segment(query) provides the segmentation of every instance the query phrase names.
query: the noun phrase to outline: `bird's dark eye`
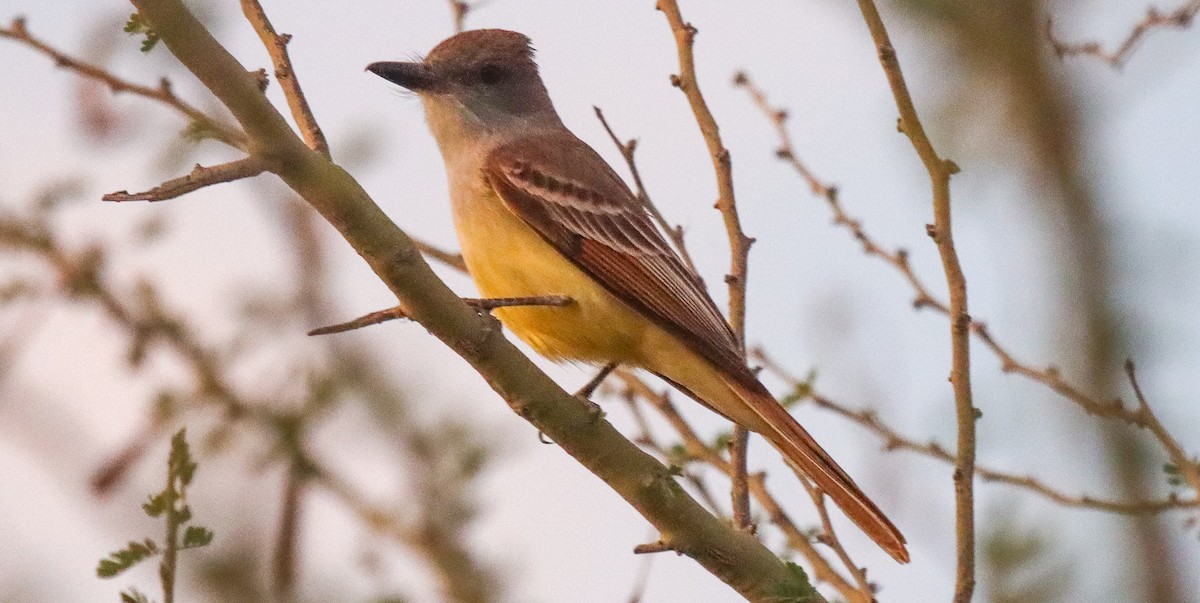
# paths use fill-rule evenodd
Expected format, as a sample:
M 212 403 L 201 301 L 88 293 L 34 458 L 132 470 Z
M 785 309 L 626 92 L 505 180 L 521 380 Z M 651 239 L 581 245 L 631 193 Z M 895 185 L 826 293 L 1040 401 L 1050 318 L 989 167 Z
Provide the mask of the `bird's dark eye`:
M 486 85 L 493 85 L 501 81 L 506 75 L 505 70 L 500 66 L 492 64 L 488 64 L 481 67 L 478 72 L 478 77 L 480 82 Z

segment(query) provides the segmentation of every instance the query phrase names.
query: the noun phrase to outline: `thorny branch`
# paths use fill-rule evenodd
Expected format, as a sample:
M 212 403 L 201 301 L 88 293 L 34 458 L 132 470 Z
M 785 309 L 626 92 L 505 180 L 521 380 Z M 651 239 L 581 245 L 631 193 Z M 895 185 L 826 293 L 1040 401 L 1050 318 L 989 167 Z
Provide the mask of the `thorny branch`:
M 125 92 L 160 102 L 177 110 L 206 132 L 211 132 L 213 137 L 233 147 L 246 150 L 246 135 L 234 126 L 212 117 L 177 97 L 174 93 L 169 80 L 162 78 L 157 87 L 143 86 L 118 77 L 105 69 L 69 56 L 30 34 L 24 18 L 15 18 L 7 29 L 0 27 L 0 38 L 8 38 L 28 46 L 53 59 L 57 66 L 77 73 L 86 78 L 103 82 L 115 93 Z
M 236 127 L 208 115 L 176 96 L 167 78 L 161 79 L 158 87 L 154 88 L 129 82 L 102 68 L 71 57 L 30 34 L 27 29 L 25 19 L 17 18 L 6 28 L 0 28 L 0 38 L 8 38 L 24 44 L 52 58 L 58 66 L 75 72 L 84 77 L 105 83 L 114 93 L 126 92 L 160 102 L 174 109 L 189 118 L 199 131 L 210 133 L 212 137 L 232 147 L 246 151 L 246 134 Z M 461 271 L 465 271 L 465 265 L 460 254 L 448 251 L 424 241 L 414 240 L 414 244 L 424 255 Z M 301 110 L 304 121 L 297 117 L 307 141 L 312 145 L 323 144 L 323 135 L 313 119 L 313 130 L 303 126 L 312 115 Z M 164 184 L 158 188 L 186 180 L 186 176 Z M 297 85 L 295 92 L 303 99 Z M 309 148 L 319 149 L 318 145 Z
M 723 217 L 731 253 L 731 266 L 726 278 L 729 291 L 729 321 L 740 347 L 745 350 L 746 289 L 748 276 L 748 255 L 754 239 L 745 235 L 741 225 L 735 198 L 732 175 L 732 160 L 730 152 L 723 144 L 717 123 L 700 90 L 695 68 L 694 51 L 694 40 L 698 31 L 692 24 L 685 22 L 675 0 L 659 0 L 655 8 L 664 13 L 675 39 L 680 73 L 672 76 L 671 83 L 682 91 L 687 99 L 708 148 L 717 182 L 718 196 L 716 207 Z M 735 424 L 731 448 L 731 461 L 735 468 L 732 492 L 733 511 L 735 526 L 751 531 L 746 478 L 746 464 L 748 429 Z
M 1191 0 L 1168 12 L 1163 12 L 1153 5 L 1147 9 L 1145 17 L 1134 26 L 1124 40 L 1113 51 L 1106 51 L 1099 41 L 1081 42 L 1066 42 L 1059 39 L 1054 32 L 1054 23 L 1052 18 L 1047 18 L 1045 28 L 1046 37 L 1058 57 L 1093 56 L 1117 69 L 1122 68 L 1128 61 L 1139 43 L 1153 30 L 1166 27 L 1183 28 L 1190 27 L 1200 9 L 1200 0 Z

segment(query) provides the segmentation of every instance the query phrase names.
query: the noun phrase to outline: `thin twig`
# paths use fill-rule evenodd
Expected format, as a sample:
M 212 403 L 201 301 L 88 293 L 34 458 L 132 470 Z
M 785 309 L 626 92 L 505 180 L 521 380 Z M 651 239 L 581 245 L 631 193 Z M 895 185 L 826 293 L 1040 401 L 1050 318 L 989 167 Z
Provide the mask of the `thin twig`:
M 469 3 L 462 0 L 449 0 L 449 3 L 452 15 L 454 31 L 456 33 L 461 33 L 465 28 L 465 20 L 472 7 Z
M 686 248 L 684 237 L 684 228 L 680 225 L 671 225 L 650 198 L 646 190 L 634 157 L 639 139 L 632 138 L 624 142 L 616 135 L 599 107 L 593 106 L 597 117 L 624 159 L 634 181 L 638 199 L 647 210 L 672 243 L 675 249 L 692 273 L 698 275 L 691 257 Z
M 848 216 L 842 207 L 835 187 L 821 182 L 801 163 L 793 149 L 793 144 L 784 124 L 788 113 L 768 105 L 765 95 L 743 73 L 735 82 L 746 89 L 754 102 L 772 123 L 779 137 L 778 156 L 789 163 L 817 195 L 825 199 L 834 216 L 835 224 L 847 228 L 869 256 L 877 257 L 897 270 L 910 285 L 914 292 L 913 306 L 919 309 L 927 308 L 948 316 L 951 312 L 946 303 L 935 298 L 914 271 L 905 250 L 888 251 L 875 241 L 863 227 L 861 221 Z M 972 318 L 969 328 L 972 334 L 996 355 L 1004 372 L 1016 374 L 1045 385 L 1089 414 L 1147 428 L 1140 409 L 1130 409 L 1121 399 L 1101 400 L 1090 396 L 1063 378 L 1059 369 L 1054 366 L 1040 368 L 1018 359 L 995 339 L 986 323 Z M 1161 500 L 1119 502 L 1099 499 L 1088 495 L 1072 496 L 1053 489 L 1032 478 L 980 469 L 980 476 L 986 480 L 1013 484 L 1036 491 L 1060 504 L 1127 514 L 1153 513 L 1198 505 L 1196 501 L 1181 500 L 1174 496 Z M 1170 442 L 1176 441 L 1163 427 L 1161 431 L 1152 431 L 1169 456 L 1175 459 Z M 945 453 L 945 459 L 955 463 L 954 455 Z
M 748 255 L 754 239 L 746 236 L 742 229 L 735 199 L 732 175 L 732 159 L 720 136 L 718 125 L 701 92 L 696 74 L 693 46 L 698 29 L 684 21 L 676 0 L 659 0 L 655 7 L 665 15 L 676 42 L 680 74 L 672 76 L 671 83 L 682 91 L 686 97 L 708 148 L 717 182 L 718 196 L 716 207 L 722 215 L 731 251 L 731 266 L 726 278 L 729 291 L 729 321 L 740 347 L 745 350 L 746 289 L 748 276 Z M 749 529 L 749 500 L 747 489 L 745 461 L 748 429 L 735 423 L 731 451 L 735 469 L 732 492 L 734 524 L 743 529 Z
M 857 0 L 871 35 L 898 108 L 900 130 L 906 134 L 927 170 L 931 182 L 934 224 L 927 226 L 927 231 L 938 247 L 949 289 L 949 315 L 951 319 L 951 333 L 952 363 L 950 379 L 953 388 L 958 428 L 957 447 L 957 460 L 954 473 L 957 549 L 955 603 L 968 603 L 972 598 L 975 585 L 975 537 L 973 492 L 977 410 L 973 404 L 970 377 L 970 318 L 968 308 L 966 282 L 953 241 L 951 216 L 949 179 L 958 169 L 954 163 L 939 156 L 925 132 L 904 79 L 897 56 L 884 23 L 873 0 Z
M 815 581 L 829 584 L 850 602 L 857 603 L 867 603 L 869 599 L 864 600 L 857 588 L 837 571 L 815 548 L 808 535 L 795 524 L 767 488 L 763 473 L 755 473 L 747 476 L 749 492 L 766 513 L 771 524 L 779 528 L 786 538 L 789 548 L 798 552 L 808 563 L 812 570 Z M 630 370 L 619 368 L 616 372 L 632 393 L 652 406 L 681 438 L 684 449 L 690 457 L 710 465 L 732 480 L 734 470 L 729 461 L 703 441 L 674 405 L 668 393 L 656 391 Z M 660 449 L 660 454 L 666 453 Z
M 488 311 L 499 308 L 518 306 L 565 306 L 571 304 L 571 298 L 560 295 L 501 298 L 487 298 L 483 299 L 463 298 L 464 302 L 480 311 Z M 345 332 L 393 320 L 410 318 L 405 309 L 398 306 L 366 314 L 353 320 L 333 325 L 318 328 L 308 332 L 309 336 L 325 335 Z
M 436 260 L 444 264 L 461 272 L 467 272 L 465 261 L 461 253 L 456 253 L 444 250 L 429 243 L 420 240 L 414 239 L 414 246 L 425 256 Z
M 848 215 L 841 204 L 838 187 L 820 180 L 800 159 L 785 125 L 789 115 L 785 109 L 773 107 L 768 103 L 765 95 L 743 71 L 735 76 L 734 84 L 747 90 L 753 102 L 770 121 L 778 136 L 777 156 L 789 164 L 806 183 L 814 194 L 824 199 L 832 213 L 834 225 L 847 228 L 866 254 L 881 259 L 899 271 L 915 292 L 913 304 L 916 308 L 931 307 L 944 314 L 950 314 L 947 305 L 934 297 L 913 270 L 906 249 L 890 251 L 873 240 L 863 227 L 861 221 Z
M 1154 6 L 1148 7 L 1144 19 L 1135 24 L 1123 41 L 1112 51 L 1106 51 L 1099 41 L 1081 42 L 1064 42 L 1055 35 L 1053 19 L 1048 16 L 1045 27 L 1045 34 L 1054 51 L 1059 58 L 1082 56 L 1093 56 L 1106 63 L 1115 69 L 1120 69 L 1128 62 L 1133 52 L 1146 35 L 1156 29 L 1171 27 L 1183 29 L 1191 26 L 1196 16 L 1200 11 L 1200 0 L 1191 0 L 1170 11 L 1164 12 Z
M 854 562 L 836 534 L 827 509 L 825 493 L 804 476 L 797 474 L 800 480 L 818 512 L 822 527 L 822 533 L 818 536 L 818 540 L 831 548 L 847 570 L 852 576 L 860 592 L 869 600 L 874 600 L 872 588 L 866 576 L 866 570 Z
M 239 129 L 209 115 L 178 98 L 174 93 L 170 83 L 166 78 L 162 78 L 157 87 L 142 86 L 123 79 L 100 67 L 69 56 L 30 34 L 27 29 L 25 18 L 15 18 L 8 28 L 0 28 L 0 38 L 8 38 L 24 44 L 53 59 L 57 66 L 75 72 L 84 77 L 102 82 L 108 86 L 114 93 L 126 92 L 163 103 L 175 109 L 200 126 L 202 130 L 212 133 L 213 137 L 229 145 L 242 150 L 246 150 L 246 136 Z
M 291 39 L 291 34 L 277 34 L 258 0 L 240 0 L 244 15 L 256 31 L 271 57 L 276 78 L 282 89 L 292 115 L 298 126 L 307 145 L 324 156 L 329 158 L 329 146 L 302 91 L 287 50 L 287 46 Z
M 106 194 L 101 198 L 105 201 L 121 202 L 130 201 L 148 201 L 152 202 L 172 199 L 211 185 L 230 182 L 256 176 L 268 170 L 268 164 L 258 156 L 251 156 L 215 166 L 204 167 L 197 164 L 189 174 L 167 181 L 160 185 L 144 192 L 132 193 L 122 191 Z
M 1168 452 L 1169 456 L 1180 474 L 1198 496 L 1200 496 L 1200 463 L 1190 458 L 1179 444 L 1164 427 L 1157 417 L 1152 411 L 1137 379 L 1135 366 L 1132 360 L 1127 360 L 1125 364 L 1125 371 L 1136 398 L 1138 406 L 1137 415 L 1140 420 L 1139 425 L 1152 432 Z
M 636 390 L 627 384 L 621 391 L 621 396 L 627 405 L 638 429 L 638 433 L 635 439 L 637 443 L 653 451 L 669 463 L 676 463 L 680 460 L 674 454 L 659 442 L 655 437 L 643 410 L 642 398 Z M 726 518 L 726 514 L 713 495 L 707 483 L 700 474 L 688 470 L 685 463 L 678 463 L 682 476 L 695 490 L 701 499 L 713 514 L 722 519 Z
M 954 455 L 936 442 L 922 443 L 903 435 L 883 421 L 874 410 L 866 409 L 853 409 L 811 389 L 811 384 L 803 381 L 783 367 L 761 348 L 750 350 L 751 357 L 765 369 L 792 387 L 799 400 L 808 400 L 821 409 L 831 412 L 863 427 L 882 440 L 884 449 L 888 451 L 901 450 L 913 452 L 954 465 L 956 461 Z M 1104 499 L 1090 495 L 1070 495 L 1031 476 L 1014 474 L 980 466 L 976 468 L 976 476 L 985 481 L 1011 485 L 1040 495 L 1059 505 L 1129 515 L 1148 515 L 1172 510 L 1200 508 L 1200 498 L 1183 499 L 1172 493 L 1164 499 L 1121 501 Z
M 295 600 L 297 564 L 297 548 L 301 522 L 300 518 L 306 481 L 303 464 L 294 459 L 288 468 L 284 488 L 279 521 L 274 550 L 272 568 L 274 591 L 280 601 L 289 602 Z

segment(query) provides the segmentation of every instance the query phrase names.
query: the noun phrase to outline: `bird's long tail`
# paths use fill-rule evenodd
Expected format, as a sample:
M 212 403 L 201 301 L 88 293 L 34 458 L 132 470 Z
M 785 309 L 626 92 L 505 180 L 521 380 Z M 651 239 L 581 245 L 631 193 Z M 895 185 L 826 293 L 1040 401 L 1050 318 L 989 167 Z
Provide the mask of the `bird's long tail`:
M 847 474 L 769 393 L 754 391 L 726 377 L 726 382 L 768 428 L 757 430 L 781 453 L 792 468 L 816 483 L 856 525 L 897 561 L 905 564 L 910 560 L 903 535 L 859 488 Z

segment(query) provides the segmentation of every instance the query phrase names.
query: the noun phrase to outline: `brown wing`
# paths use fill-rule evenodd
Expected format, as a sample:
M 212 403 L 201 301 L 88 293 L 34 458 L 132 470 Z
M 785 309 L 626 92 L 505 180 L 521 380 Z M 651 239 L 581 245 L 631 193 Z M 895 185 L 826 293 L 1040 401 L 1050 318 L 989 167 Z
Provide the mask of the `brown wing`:
M 652 319 L 733 377 L 757 383 L 744 364 L 733 333 L 696 275 L 689 270 L 670 247 L 627 186 L 595 151 L 568 132 L 531 136 L 493 150 L 485 164 L 485 176 L 508 208 L 536 230 L 541 236 L 613 294 Z

